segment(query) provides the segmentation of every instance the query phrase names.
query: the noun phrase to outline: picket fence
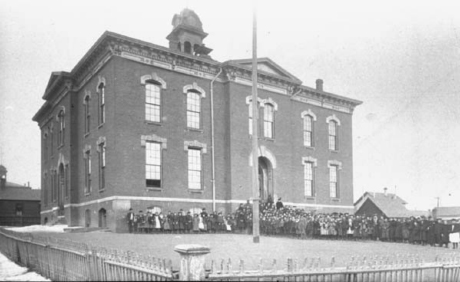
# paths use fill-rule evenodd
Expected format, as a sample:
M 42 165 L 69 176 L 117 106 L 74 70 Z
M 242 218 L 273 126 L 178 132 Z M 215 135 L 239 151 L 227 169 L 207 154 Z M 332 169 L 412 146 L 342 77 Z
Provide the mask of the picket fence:
M 87 244 L 49 237 L 33 236 L 28 233 L 21 233 L 0 229 L 0 252 L 13 261 L 28 268 L 53 281 L 168 281 L 177 280 L 178 275 L 172 269 L 172 262 L 127 251 L 113 250 L 91 246 Z
M 12 260 L 54 281 L 166 281 L 179 280 L 179 274 L 185 271 L 200 272 L 196 269 L 190 269 L 192 262 L 185 270 L 183 260 L 179 271 L 172 270 L 172 262 L 150 256 L 141 255 L 128 251 L 114 250 L 97 247 L 82 243 L 46 236 L 39 236 L 28 233 L 22 233 L 14 232 L 0 228 L 0 252 Z M 232 260 L 211 261 L 210 268 L 204 265 L 196 264 L 204 275 L 200 280 L 215 281 L 289 281 L 330 282 L 341 281 L 358 282 L 362 281 L 379 282 L 408 282 L 417 281 L 460 282 L 460 252 L 438 256 L 434 262 L 426 262 L 417 255 L 407 254 L 396 254 L 391 256 L 353 257 L 343 266 L 338 266 L 334 258 L 326 262 L 318 258 L 311 258 L 300 260 L 288 259 L 286 264 L 278 263 L 276 259 L 269 261 L 260 260 L 256 269 L 246 269 L 244 259 L 232 264 Z
M 294 281 L 325 282 L 329 281 L 370 282 L 410 282 L 415 281 L 460 282 L 460 254 L 438 256 L 434 262 L 424 262 L 419 256 L 411 254 L 397 254 L 390 256 L 376 256 L 368 258 L 364 256 L 360 257 L 352 257 L 345 267 L 336 266 L 334 257 L 326 266 L 322 263 L 320 258 L 305 259 L 302 261 L 288 259 L 285 269 L 278 270 L 276 258 L 268 265 L 261 259 L 256 270 L 246 270 L 244 261 L 240 260 L 236 266 L 232 266 L 231 260 L 227 261 L 223 260 L 219 263 L 212 261 L 210 272 L 206 280 L 215 281 Z

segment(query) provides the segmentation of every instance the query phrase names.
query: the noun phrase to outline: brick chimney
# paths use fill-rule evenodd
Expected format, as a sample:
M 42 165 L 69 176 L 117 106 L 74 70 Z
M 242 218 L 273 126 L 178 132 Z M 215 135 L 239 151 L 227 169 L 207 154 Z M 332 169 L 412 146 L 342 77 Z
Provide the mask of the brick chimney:
M 321 91 L 323 91 L 323 80 L 321 79 L 317 79 L 316 82 L 316 90 Z

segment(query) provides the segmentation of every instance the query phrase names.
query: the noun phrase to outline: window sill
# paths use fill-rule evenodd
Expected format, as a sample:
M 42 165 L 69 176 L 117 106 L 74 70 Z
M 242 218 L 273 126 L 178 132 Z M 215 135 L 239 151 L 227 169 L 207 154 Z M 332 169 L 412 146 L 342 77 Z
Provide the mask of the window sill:
M 313 146 L 304 146 L 306 149 L 311 150 L 315 150 L 315 147 Z
M 64 147 L 64 144 L 62 144 L 58 146 L 58 150 L 59 150 Z
M 155 187 L 147 187 L 146 190 L 149 191 L 159 191 L 159 192 L 163 191 L 163 188 Z
M 267 141 L 271 142 L 275 142 L 275 139 L 273 138 L 262 137 L 261 139 Z
M 308 201 L 312 201 L 317 199 L 316 198 L 312 196 L 307 196 L 304 198 Z
M 84 134 L 84 138 L 87 138 L 90 134 L 90 132 L 88 132 Z
M 85 193 L 84 196 L 87 197 L 91 195 L 91 193 Z
M 332 153 L 339 153 L 339 151 L 337 150 L 328 150 Z
M 148 121 L 144 121 L 145 124 L 151 125 L 162 126 L 162 123 L 160 122 Z
M 99 125 L 98 128 L 98 129 L 102 128 L 105 123 L 103 123 Z
M 186 128 L 185 131 L 192 132 L 196 132 L 203 133 L 203 129 L 190 128 Z
M 104 188 L 102 189 L 101 190 L 100 188 L 99 193 L 101 193 L 105 192 L 106 189 Z
M 204 189 L 192 189 L 188 188 L 189 193 L 193 193 L 202 194 L 204 191 Z
M 340 198 L 331 198 L 331 201 L 334 202 L 340 202 Z

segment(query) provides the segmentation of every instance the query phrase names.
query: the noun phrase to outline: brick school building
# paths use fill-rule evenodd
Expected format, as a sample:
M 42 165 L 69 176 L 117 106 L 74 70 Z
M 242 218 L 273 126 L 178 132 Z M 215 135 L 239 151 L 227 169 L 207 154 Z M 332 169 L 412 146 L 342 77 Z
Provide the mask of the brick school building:
M 160 211 L 197 210 L 203 208 L 229 212 L 252 197 L 251 180 L 251 85 L 251 60 L 215 61 L 210 55 L 212 50 L 203 43 L 207 35 L 198 16 L 189 8 L 173 16 L 173 29 L 167 37 L 170 46 L 164 47 L 111 32 L 105 32 L 70 72 L 52 72 L 43 96 L 44 104 L 33 117 L 42 131 L 42 153 L 42 222 L 62 221 L 72 226 L 102 226 L 120 232 L 127 231 L 126 214 L 130 207 L 136 211 L 149 209 Z M 316 87 L 304 86 L 299 79 L 268 58 L 258 58 L 259 160 L 260 198 L 265 199 L 282 197 L 284 204 L 325 212 L 353 212 L 352 114 L 359 101 L 323 91 L 323 81 L 316 80 Z

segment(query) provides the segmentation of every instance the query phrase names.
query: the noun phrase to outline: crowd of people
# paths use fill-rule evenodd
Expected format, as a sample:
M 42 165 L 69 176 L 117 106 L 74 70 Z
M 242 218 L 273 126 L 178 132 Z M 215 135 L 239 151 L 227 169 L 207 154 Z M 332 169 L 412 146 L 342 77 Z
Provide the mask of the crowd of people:
M 303 239 L 362 240 L 374 240 L 446 247 L 451 243 L 453 248 L 457 250 L 460 237 L 460 223 L 456 221 L 449 223 L 427 217 L 390 218 L 376 215 L 355 215 L 344 213 L 317 213 L 290 206 L 284 206 L 280 197 L 276 203 L 269 197 L 267 201 L 261 202 L 259 208 L 260 219 L 259 224 L 261 234 L 269 236 L 286 236 Z M 224 233 L 228 232 L 241 233 L 252 233 L 253 220 L 252 211 L 252 206 L 249 201 L 245 204 L 240 204 L 235 212 L 225 215 L 221 212 L 207 212 L 205 207 L 198 213 L 185 212 L 181 209 L 178 213 L 171 212 L 167 213 L 147 211 L 145 214 L 141 211 L 135 215 L 131 208 L 127 216 L 129 232 L 134 233 Z

